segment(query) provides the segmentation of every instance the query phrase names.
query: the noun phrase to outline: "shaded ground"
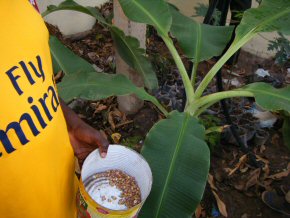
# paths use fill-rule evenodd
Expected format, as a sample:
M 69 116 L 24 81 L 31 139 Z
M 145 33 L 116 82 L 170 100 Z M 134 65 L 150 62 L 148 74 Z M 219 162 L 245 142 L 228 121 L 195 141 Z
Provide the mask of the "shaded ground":
M 290 169 L 290 154 L 283 142 L 281 132 L 281 119 L 278 119 L 274 127 L 263 129 L 269 133 L 269 138 L 265 143 L 258 145 L 253 137 L 247 140 L 248 148 L 254 155 L 254 159 L 259 165 L 252 164 L 253 159 L 243 153 L 231 138 L 226 128 L 221 138 L 221 142 L 217 143 L 220 136 L 212 136 L 212 154 L 210 175 L 211 181 L 207 186 L 198 217 L 223 217 L 218 211 L 218 203 L 224 203 L 229 218 L 242 218 L 261 217 L 265 218 L 280 217 L 286 217 L 268 208 L 261 200 L 261 193 L 266 190 L 279 190 L 280 185 L 290 185 L 290 176 L 286 174 Z M 79 115 L 83 119 L 91 125 L 104 131 L 111 142 L 124 144 L 140 151 L 145 136 L 153 125 L 162 117 L 153 105 L 147 103 L 136 115 L 126 116 L 118 110 L 116 98 L 112 97 L 107 99 L 96 102 L 77 100 L 70 105 Z M 147 51 L 155 66 L 159 81 L 160 90 L 155 94 L 167 108 L 181 109 L 183 96 L 183 87 L 170 55 L 164 45 L 152 31 L 148 39 Z M 62 40 L 68 47 L 104 72 L 115 72 L 113 43 L 109 31 L 97 24 L 87 35 L 81 35 L 71 39 L 64 39 L 56 28 L 49 26 L 50 32 Z M 224 84 L 227 89 L 235 87 L 255 81 L 263 81 L 268 82 L 277 87 L 285 86 L 286 67 L 280 67 L 275 65 L 273 60 L 264 60 L 242 51 L 237 66 L 230 68 L 224 67 L 223 72 Z M 252 99 L 238 99 L 229 103 L 230 110 L 233 120 L 239 125 L 245 125 L 241 122 L 245 117 L 241 116 L 254 105 Z M 225 125 L 224 116 L 217 103 L 208 112 L 214 119 L 203 121 L 208 124 Z M 214 63 L 214 61 L 209 61 L 201 64 L 198 71 L 199 77 L 203 76 Z M 272 77 L 264 78 L 258 78 L 253 74 L 259 68 L 268 69 Z M 250 114 L 246 114 L 248 121 L 253 127 L 258 121 Z M 108 16 L 111 9 L 111 5 L 107 5 L 101 9 L 104 15 Z M 214 92 L 216 89 L 214 83 L 207 92 Z M 260 128 L 252 129 L 247 125 L 248 132 L 255 131 Z M 189 67 L 187 60 L 183 58 L 185 65 Z M 213 195 L 213 190 L 217 193 L 218 198 Z

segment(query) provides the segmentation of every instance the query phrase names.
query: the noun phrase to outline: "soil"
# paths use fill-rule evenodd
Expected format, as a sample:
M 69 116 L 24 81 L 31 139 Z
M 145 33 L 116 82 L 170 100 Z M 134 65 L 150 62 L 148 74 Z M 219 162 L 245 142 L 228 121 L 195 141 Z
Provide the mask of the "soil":
M 249 150 L 253 156 L 245 155 L 241 148 L 237 146 L 235 142 L 230 143 L 227 130 L 221 137 L 221 141 L 215 141 L 212 148 L 210 176 L 212 174 L 212 181 L 207 186 L 197 217 L 223 217 L 225 207 L 229 218 L 244 218 L 261 217 L 266 218 L 287 217 L 274 211 L 265 205 L 261 199 L 262 192 L 266 190 L 275 190 L 279 193 L 281 184 L 290 186 L 290 175 L 274 177 L 272 175 L 290 170 L 290 153 L 284 144 L 281 132 L 282 119 L 279 118 L 274 127 L 263 129 L 269 133 L 269 139 L 262 145 L 255 145 L 253 137 L 246 141 Z M 163 117 L 153 105 L 146 102 L 144 107 L 134 115 L 127 116 L 119 111 L 115 96 L 97 102 L 77 100 L 70 105 L 79 115 L 83 119 L 92 126 L 105 132 L 111 142 L 124 144 L 140 152 L 145 136 L 152 126 Z M 243 51 L 242 50 L 237 63 L 234 67 L 224 66 L 223 75 L 225 89 L 236 87 L 256 81 L 266 81 L 276 87 L 281 87 L 285 85 L 285 77 L 288 66 L 277 66 L 272 59 L 266 60 Z M 63 37 L 55 26 L 48 25 L 51 34 L 56 35 L 62 42 L 76 53 L 105 72 L 115 72 L 113 43 L 109 31 L 97 23 L 86 35 L 72 39 Z M 168 109 L 179 109 L 183 98 L 182 87 L 176 85 L 181 91 L 165 97 L 164 91 L 178 82 L 178 77 L 174 76 L 177 71 L 174 66 L 173 61 L 166 48 L 154 31 L 150 30 L 147 42 L 147 52 L 155 67 L 159 80 L 160 90 L 156 95 Z M 253 99 L 238 99 L 228 102 L 232 118 L 238 123 L 241 118 L 241 114 L 253 106 Z M 225 126 L 226 122 L 219 104 L 215 104 L 208 112 L 217 118 L 216 124 Z M 198 74 L 201 79 L 215 62 L 211 60 L 200 64 Z M 272 77 L 258 78 L 254 73 L 259 67 L 268 70 Z M 252 126 L 257 121 L 250 113 L 244 117 Z M 100 10 L 108 17 L 111 10 L 111 5 L 106 5 Z M 215 84 L 212 84 L 208 92 L 212 92 L 216 90 Z M 184 63 L 188 69 L 190 65 L 184 56 Z M 212 193 L 214 189 L 220 200 Z M 155 55 L 159 53 L 163 56 Z

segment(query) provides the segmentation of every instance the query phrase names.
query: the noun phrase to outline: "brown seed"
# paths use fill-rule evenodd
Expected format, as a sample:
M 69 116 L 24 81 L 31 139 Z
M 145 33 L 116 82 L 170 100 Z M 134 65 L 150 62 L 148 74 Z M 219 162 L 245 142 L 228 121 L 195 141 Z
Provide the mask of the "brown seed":
M 98 174 L 95 176 L 99 176 L 99 178 L 104 177 L 108 179 L 110 187 L 111 186 L 116 186 L 122 193 L 120 196 L 121 199 L 117 203 L 121 205 L 126 205 L 127 209 L 135 206 L 140 203 L 141 203 L 141 194 L 140 189 L 134 177 L 131 176 L 119 170 L 110 170 Z M 102 196 L 102 201 L 106 200 L 106 196 Z M 118 199 L 114 196 L 110 197 L 114 200 Z M 111 198 L 107 200 L 110 202 Z

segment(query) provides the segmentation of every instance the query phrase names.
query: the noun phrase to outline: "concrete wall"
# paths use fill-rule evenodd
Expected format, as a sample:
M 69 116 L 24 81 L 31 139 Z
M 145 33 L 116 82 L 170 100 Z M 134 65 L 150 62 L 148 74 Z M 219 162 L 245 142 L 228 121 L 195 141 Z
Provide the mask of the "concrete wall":
M 272 40 L 276 37 L 278 37 L 278 33 L 261 33 L 243 47 L 243 49 L 251 53 L 264 58 L 268 58 L 274 56 L 275 52 L 267 50 L 268 44 L 268 40 Z M 194 15 L 195 14 L 195 10 L 194 8 L 200 4 L 200 3 L 208 5 L 208 0 L 170 0 L 168 1 L 176 5 L 185 15 L 190 16 Z M 256 1 L 252 0 L 252 7 L 257 7 L 258 5 Z M 193 19 L 197 19 L 200 22 L 202 22 L 203 17 L 196 17 Z M 230 20 L 230 13 L 228 16 L 228 20 Z
M 86 15 L 82 13 L 70 11 L 59 11 L 51 14 L 45 17 L 45 19 L 47 22 L 59 27 L 59 28 L 62 32 L 65 35 L 69 35 L 77 33 L 86 31 L 92 28 L 95 23 L 95 19 L 92 17 L 88 15 Z M 37 1 L 39 8 L 41 12 L 45 11 L 48 5 L 57 5 L 63 1 L 61 0 L 40 0 L 38 1 Z M 99 6 L 108 0 L 76 0 L 76 2 L 85 6 Z

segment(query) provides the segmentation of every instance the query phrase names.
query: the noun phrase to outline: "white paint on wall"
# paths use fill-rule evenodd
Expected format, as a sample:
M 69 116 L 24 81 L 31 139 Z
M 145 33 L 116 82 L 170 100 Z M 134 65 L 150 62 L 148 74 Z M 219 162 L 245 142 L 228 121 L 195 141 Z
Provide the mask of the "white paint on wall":
M 95 23 L 95 18 L 94 18 L 90 16 L 79 12 L 69 11 L 57 11 L 45 17 L 45 20 L 49 23 L 54 25 L 57 26 L 64 35 L 70 35 L 86 31 L 91 29 Z M 37 1 L 40 11 L 40 12 L 44 12 L 46 9 L 48 5 L 57 5 L 63 1 L 64 0 L 41 0 Z M 76 0 L 77 3 L 82 5 L 85 6 L 93 6 L 91 7 L 99 6 L 108 1 L 109 0 Z

